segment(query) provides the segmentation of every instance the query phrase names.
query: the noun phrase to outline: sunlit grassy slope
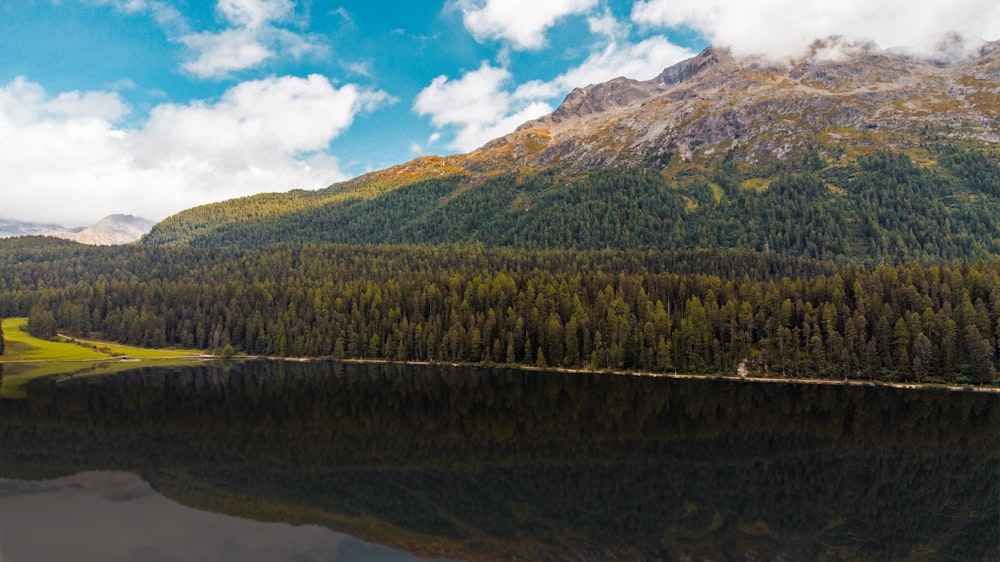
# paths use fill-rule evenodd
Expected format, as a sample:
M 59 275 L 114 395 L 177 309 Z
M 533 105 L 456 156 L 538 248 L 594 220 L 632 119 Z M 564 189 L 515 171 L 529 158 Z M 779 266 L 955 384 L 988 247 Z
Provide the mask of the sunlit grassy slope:
M 176 358 L 180 356 L 198 357 L 203 352 L 196 350 L 172 349 L 148 349 L 103 342 L 59 340 L 53 341 L 36 338 L 26 332 L 27 318 L 9 318 L 2 321 L 6 350 L 0 362 L 21 361 L 99 361 L 114 358 L 155 359 Z
M 2 325 L 5 341 L 5 351 L 0 361 L 93 361 L 111 358 L 109 353 L 102 352 L 90 347 L 86 347 L 62 341 L 52 341 L 36 338 L 27 333 L 27 318 L 9 318 L 3 320 Z
M 0 361 L 4 366 L 0 398 L 25 398 L 24 384 L 39 377 L 99 374 L 135 368 L 137 364 L 123 359 L 143 360 L 144 365 L 161 365 L 189 361 L 203 354 L 196 350 L 162 350 L 146 349 L 102 342 L 76 342 L 63 339 L 53 341 L 36 338 L 26 332 L 27 318 L 9 318 L 2 321 L 5 343 L 5 351 Z

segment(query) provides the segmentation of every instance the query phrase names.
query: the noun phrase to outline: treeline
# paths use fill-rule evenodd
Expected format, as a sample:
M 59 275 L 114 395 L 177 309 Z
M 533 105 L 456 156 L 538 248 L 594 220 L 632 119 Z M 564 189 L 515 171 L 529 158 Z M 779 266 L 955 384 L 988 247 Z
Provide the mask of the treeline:
M 605 169 L 586 172 L 558 169 L 522 171 L 484 177 L 463 174 L 415 182 L 386 191 L 341 185 L 324 191 L 250 197 L 191 210 L 159 224 L 145 240 L 148 245 L 178 244 L 210 248 L 264 248 L 278 243 L 427 244 L 474 243 L 496 248 L 596 250 L 751 249 L 819 259 L 870 263 L 992 258 L 1000 255 L 1000 244 L 994 227 L 1000 214 L 1000 157 L 996 153 L 948 146 L 924 148 L 919 161 L 899 152 L 879 151 L 853 159 L 825 159 L 812 146 L 785 160 L 750 166 L 737 152 L 705 163 L 680 162 L 675 156 L 665 165 L 636 169 Z
M 32 240 L 0 243 L 0 316 L 53 316 L 56 327 L 69 333 L 155 347 L 231 348 L 253 355 L 294 356 L 486 363 L 670 372 L 733 373 L 739 366 L 761 375 L 978 383 L 994 381 L 1000 332 L 1000 262 L 961 262 L 951 265 L 841 266 L 755 253 L 538 252 L 468 248 L 317 246 L 278 247 L 256 253 L 154 248 L 89 249 L 70 244 L 37 241 L 37 254 L 31 253 Z

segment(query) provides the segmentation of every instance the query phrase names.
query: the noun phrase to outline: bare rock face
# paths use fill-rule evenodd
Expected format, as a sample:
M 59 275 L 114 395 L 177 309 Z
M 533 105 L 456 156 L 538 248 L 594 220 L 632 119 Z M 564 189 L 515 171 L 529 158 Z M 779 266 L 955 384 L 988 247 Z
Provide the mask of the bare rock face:
M 551 131 L 549 143 L 535 158 L 541 162 L 557 161 L 572 168 L 587 168 L 597 165 L 638 165 L 651 154 L 674 153 L 688 159 L 704 151 L 723 151 L 742 145 L 745 154 L 780 158 L 796 145 L 806 142 L 849 149 L 865 146 L 914 146 L 927 131 L 987 142 L 996 142 L 1000 107 L 997 103 L 1000 66 L 997 44 L 989 45 L 970 61 L 949 53 L 933 60 L 882 51 L 872 43 L 847 42 L 836 38 L 816 43 L 809 54 L 799 60 L 779 64 L 761 59 L 734 59 L 725 50 L 709 49 L 696 57 L 667 69 L 654 80 L 643 82 L 616 81 L 575 91 L 553 115 L 531 124 Z M 583 116 L 582 108 L 590 111 L 567 128 L 566 115 Z
M 655 83 L 641 82 L 625 78 L 618 78 L 602 84 L 574 89 L 548 120 L 553 123 L 559 123 L 576 119 L 585 119 L 592 116 L 607 113 L 616 109 L 627 107 L 647 99 L 661 90 Z
M 965 75 L 982 80 L 994 82 L 994 88 L 997 87 L 995 83 L 1000 82 L 1000 41 L 985 45 L 980 51 L 980 56 L 962 65 L 960 69 Z
M 725 49 L 710 48 L 665 70 L 649 82 L 622 78 L 573 90 L 553 114 L 526 123 L 513 132 L 469 154 L 438 158 L 430 167 L 441 172 L 458 169 L 476 174 L 558 165 L 575 171 L 612 166 L 635 166 L 675 155 L 685 159 L 723 154 L 736 147 L 747 161 L 784 157 L 805 143 L 833 153 L 849 154 L 875 147 L 904 149 L 917 146 L 926 135 L 986 143 L 1000 142 L 1000 42 L 989 43 L 972 52 L 959 38 L 945 37 L 937 51 L 921 58 L 907 53 L 882 50 L 873 43 L 835 37 L 814 43 L 809 52 L 798 60 L 776 62 L 760 58 L 735 58 Z M 392 169 L 379 173 L 392 176 Z

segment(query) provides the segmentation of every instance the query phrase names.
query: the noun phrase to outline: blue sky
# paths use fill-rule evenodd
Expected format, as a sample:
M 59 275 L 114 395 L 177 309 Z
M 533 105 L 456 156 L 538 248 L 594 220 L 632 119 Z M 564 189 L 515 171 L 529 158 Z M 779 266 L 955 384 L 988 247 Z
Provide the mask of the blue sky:
M 259 192 L 317 188 L 421 155 L 465 152 L 512 130 L 520 123 L 552 111 L 572 88 L 624 76 L 644 80 L 711 44 L 778 57 L 796 56 L 815 38 L 836 34 L 874 39 L 882 46 L 929 50 L 946 31 L 961 32 L 970 47 L 1000 38 L 1000 8 L 994 0 L 923 1 L 847 0 L 804 4 L 798 0 L 439 0 L 424 2 L 303 0 L 0 0 L 0 217 L 80 226 L 112 213 L 132 213 L 156 220 L 193 205 Z

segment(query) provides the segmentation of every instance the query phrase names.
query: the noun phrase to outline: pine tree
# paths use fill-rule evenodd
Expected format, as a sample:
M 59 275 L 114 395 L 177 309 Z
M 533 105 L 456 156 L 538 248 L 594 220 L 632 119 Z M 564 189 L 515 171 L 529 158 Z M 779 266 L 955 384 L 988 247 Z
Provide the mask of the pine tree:
M 40 305 L 36 305 L 31 308 L 28 318 L 27 329 L 29 334 L 37 338 L 44 339 L 53 339 L 56 335 L 56 320 L 53 313 L 46 308 Z

